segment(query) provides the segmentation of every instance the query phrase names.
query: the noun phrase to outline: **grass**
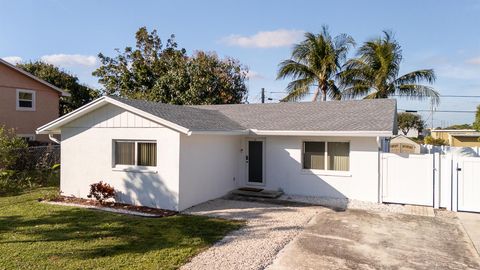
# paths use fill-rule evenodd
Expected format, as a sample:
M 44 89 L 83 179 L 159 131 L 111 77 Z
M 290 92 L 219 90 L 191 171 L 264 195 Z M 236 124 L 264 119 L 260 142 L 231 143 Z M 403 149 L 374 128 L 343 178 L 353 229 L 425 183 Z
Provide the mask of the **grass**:
M 56 188 L 42 188 L 21 194 L 0 197 L 0 269 L 174 269 L 186 263 L 189 259 L 219 240 L 227 233 L 242 226 L 241 222 L 194 216 L 179 215 L 170 217 L 156 218 L 135 217 L 92 210 L 39 203 L 38 198 L 50 196 L 56 192 Z

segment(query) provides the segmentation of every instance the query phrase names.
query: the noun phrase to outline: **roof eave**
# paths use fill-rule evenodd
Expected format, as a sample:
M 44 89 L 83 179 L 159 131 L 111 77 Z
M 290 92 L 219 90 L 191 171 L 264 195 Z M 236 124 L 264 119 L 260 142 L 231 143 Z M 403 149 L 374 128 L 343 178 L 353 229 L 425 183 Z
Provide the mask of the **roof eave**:
M 193 130 L 188 132 L 187 134 L 188 136 L 195 135 L 248 135 L 250 134 L 250 130 L 246 129 L 244 130 L 231 130 L 225 131 L 217 130 L 219 131 L 211 130 Z
M 251 134 L 255 135 L 272 136 L 331 136 L 354 137 L 389 137 L 393 136 L 393 131 L 317 131 L 295 130 L 263 130 L 251 129 Z
M 182 133 L 187 134 L 191 131 L 189 129 L 179 125 L 131 106 L 114 99 L 110 98 L 106 96 L 103 96 L 69 113 L 38 128 L 36 131 L 37 134 L 57 134 L 61 133 L 61 127 L 70 122 L 104 105 L 108 104 L 112 104 L 139 115 L 162 125 Z

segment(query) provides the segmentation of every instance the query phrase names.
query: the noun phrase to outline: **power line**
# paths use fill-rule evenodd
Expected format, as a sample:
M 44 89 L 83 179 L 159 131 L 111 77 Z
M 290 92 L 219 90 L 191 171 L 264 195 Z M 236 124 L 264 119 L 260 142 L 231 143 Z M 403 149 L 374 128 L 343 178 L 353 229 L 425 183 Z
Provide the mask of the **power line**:
M 441 95 L 438 97 L 445 98 L 480 98 L 480 95 Z M 282 91 L 271 91 L 268 93 L 279 94 L 288 94 L 288 92 Z M 408 96 L 402 95 L 391 95 L 389 96 L 396 97 L 407 97 L 408 99 Z M 310 95 L 315 93 L 312 92 L 309 92 L 305 94 L 308 94 Z
M 434 113 L 440 112 L 451 113 L 474 113 L 477 111 L 460 110 L 433 110 Z M 397 109 L 401 111 L 416 112 L 432 112 L 432 110 L 427 110 L 423 109 L 419 110 L 413 110 L 401 109 Z

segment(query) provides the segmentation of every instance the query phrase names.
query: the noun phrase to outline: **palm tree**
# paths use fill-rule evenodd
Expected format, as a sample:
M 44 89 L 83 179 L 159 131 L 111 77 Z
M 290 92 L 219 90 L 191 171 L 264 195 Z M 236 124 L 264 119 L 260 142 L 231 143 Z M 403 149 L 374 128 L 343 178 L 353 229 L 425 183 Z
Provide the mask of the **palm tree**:
M 425 81 L 430 84 L 433 84 L 436 78 L 433 69 L 417 70 L 398 77 L 402 55 L 401 47 L 390 32 L 384 31 L 384 35 L 379 38 L 365 42 L 359 49 L 357 53 L 357 58 L 348 60 L 340 76 L 344 89 L 341 96 L 353 98 L 362 96 L 366 99 L 385 98 L 395 95 L 407 97 L 420 100 L 430 98 L 434 104 L 438 104 L 439 100 L 439 93 L 435 91 L 432 87 L 419 84 L 420 82 Z
M 295 45 L 292 52 L 291 59 L 280 62 L 277 79 L 283 79 L 287 77 L 292 77 L 293 81 L 289 83 L 286 89 L 289 94 L 281 101 L 296 101 L 308 95 L 311 87 L 315 87 L 315 89 L 312 101 L 316 101 L 321 92 L 323 102 L 327 100 L 327 95 L 332 99 L 340 99 L 341 92 L 335 83 L 336 77 L 346 59 L 346 55 L 351 46 L 355 45 L 353 38 L 345 34 L 341 34 L 333 38 L 329 34 L 327 26 L 323 26 L 322 31 L 318 34 L 314 34 L 309 32 L 305 33 L 305 40 L 300 43 Z

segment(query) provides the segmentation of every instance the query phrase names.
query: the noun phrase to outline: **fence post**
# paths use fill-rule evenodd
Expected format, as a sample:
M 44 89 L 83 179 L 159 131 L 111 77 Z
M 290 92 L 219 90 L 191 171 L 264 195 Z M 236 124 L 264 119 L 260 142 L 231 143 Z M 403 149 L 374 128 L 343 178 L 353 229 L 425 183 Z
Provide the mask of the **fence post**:
M 451 202 L 451 211 L 453 211 L 457 212 L 458 210 L 458 173 L 459 173 L 458 169 L 459 167 L 458 160 L 457 156 L 453 155 L 452 156 L 452 165 L 453 163 L 452 170 L 452 174 L 451 181 L 452 179 Z
M 441 181 L 440 176 L 441 178 L 441 164 L 440 153 L 436 152 L 438 153 L 433 153 L 433 208 L 438 209 L 440 206 L 440 192 L 441 186 L 440 188 Z

